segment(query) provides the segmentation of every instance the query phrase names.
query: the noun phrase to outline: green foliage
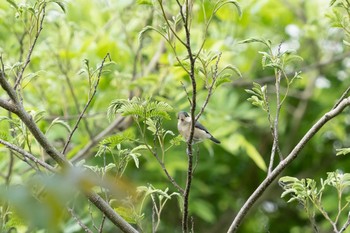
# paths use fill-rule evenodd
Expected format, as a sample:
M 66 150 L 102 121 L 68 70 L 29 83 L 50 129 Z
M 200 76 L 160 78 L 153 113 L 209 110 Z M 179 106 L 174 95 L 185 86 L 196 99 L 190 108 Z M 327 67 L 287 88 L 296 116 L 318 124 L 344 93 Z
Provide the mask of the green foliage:
M 246 89 L 246 92 L 252 95 L 248 100 L 250 102 L 254 105 L 261 108 L 266 112 L 268 111 L 268 107 L 267 92 L 267 87 L 266 85 L 262 86 L 261 85 L 257 83 L 253 83 L 253 87 L 252 90 L 248 89 Z
M 342 173 L 337 171 L 335 172 L 329 172 L 326 180 L 321 179 L 319 186 L 315 180 L 309 178 L 300 180 L 294 177 L 285 176 L 280 178 L 280 182 L 285 191 L 282 193 L 281 197 L 291 196 L 288 202 L 296 201 L 302 205 L 311 222 L 313 227 L 317 229 L 316 214 L 322 214 L 332 227 L 335 232 L 344 232 L 348 225 L 346 220 L 343 224 L 340 223 L 340 219 L 346 219 L 350 203 L 350 199 L 348 198 L 348 194 L 350 186 L 350 173 Z M 328 209 L 324 200 L 329 188 L 337 190 L 333 194 L 337 199 L 337 208 L 332 208 Z M 341 226 L 342 226 L 338 231 L 337 229 Z
M 157 223 L 159 219 L 156 213 L 161 213 L 158 232 L 180 232 L 181 204 L 168 196 L 177 191 L 163 171 L 162 164 L 183 188 L 187 166 L 186 146 L 176 128 L 175 112 L 191 108 L 183 86 L 192 94 L 188 77 L 189 61 L 186 48 L 174 35 L 174 31 L 184 43 L 186 35 L 177 1 L 162 1 L 162 9 L 157 1 L 138 0 L 133 2 L 88 0 L 62 1 L 20 1 L 8 0 L 0 2 L 0 52 L 7 79 L 13 87 L 26 61 L 29 51 L 33 49 L 29 64 L 24 71 L 23 81 L 17 90 L 25 108 L 58 151 L 62 150 L 93 90 L 103 57 L 109 52 L 111 61 L 105 61 L 97 91 L 70 142 L 65 156 L 70 159 L 91 146 L 84 154 L 86 160 L 76 163 L 102 176 L 121 177 L 131 186 L 140 186 L 152 193 L 145 197 L 145 190 L 140 198 L 145 198 L 141 211 L 139 200 L 112 195 L 107 198 L 114 209 L 130 223 L 143 227 L 145 232 L 152 231 L 152 211 Z M 197 113 L 206 99 L 208 91 L 212 88 L 212 95 L 200 120 L 222 143 L 218 146 L 208 142 L 199 145 L 193 185 L 191 192 L 190 213 L 194 220 L 195 232 L 221 232 L 227 229 L 232 219 L 229 213 L 237 213 L 242 203 L 266 176 L 267 165 L 273 142 L 270 128 L 266 121 L 266 111 L 270 112 L 270 124 L 278 108 L 274 85 L 280 77 L 281 111 L 279 117 L 279 143 L 282 157 L 286 155 L 315 121 L 332 106 L 349 84 L 348 52 L 349 21 L 347 0 L 272 1 L 255 1 L 205 0 L 193 2 L 191 18 L 191 47 L 196 58 L 195 73 L 197 84 Z M 4 204 L 0 207 L 1 230 L 40 232 L 51 230 L 49 223 L 53 221 L 59 232 L 80 232 L 84 230 L 64 207 L 73 207 L 77 217 L 91 230 L 98 232 L 103 215 L 79 194 L 63 193 L 75 187 L 63 184 L 75 178 L 71 177 L 61 181 L 49 180 L 58 189 L 48 188 L 54 201 L 38 200 L 36 190 L 28 185 L 34 174 L 47 173 L 45 169 L 0 145 L 0 175 Z M 348 156 L 333 156 L 333 151 L 339 149 L 338 154 L 347 154 L 349 120 L 345 113 L 333 120 L 331 124 L 316 134 L 287 172 L 296 178 L 308 173 L 315 177 L 321 176 L 327 171 L 339 169 L 345 172 L 350 169 Z M 291 205 L 287 206 L 278 199 L 279 190 L 270 189 L 268 195 L 262 197 L 260 206 L 242 224 L 239 232 L 307 232 L 304 214 Z M 40 160 L 55 165 L 34 139 L 20 119 L 0 108 L 0 138 L 28 151 Z M 332 194 L 338 189 L 326 184 L 323 192 L 322 205 L 332 219 L 337 213 L 338 196 Z M 303 184 L 316 191 L 315 198 L 322 187 L 316 182 L 290 179 L 302 197 Z M 314 212 L 320 232 L 331 231 L 316 208 Z M 113 224 L 106 219 L 103 226 L 103 232 L 115 232 Z M 32 48 L 46 5 L 42 31 Z M 102 198 L 106 198 L 106 188 L 95 187 Z M 124 116 L 128 117 L 119 126 L 110 127 Z M 95 141 L 97 135 L 108 129 L 110 133 Z M 345 209 L 339 217 L 339 223 L 346 222 Z M 347 189 L 342 194 L 342 204 L 346 203 Z M 1 98 L 7 101 L 7 94 L 2 89 Z M 62 213 L 58 218 L 46 213 Z M 299 70 L 303 70 L 303 79 L 298 79 L 300 75 Z M 60 196 L 69 197 L 68 201 L 59 199 Z M 168 25 L 162 18 L 164 13 L 168 20 Z M 17 190 L 23 190 L 23 199 Z M 166 203 L 160 212 L 160 203 Z M 129 118 L 135 120 L 130 125 Z
M 336 153 L 337 157 L 339 155 L 345 155 L 350 153 L 350 148 L 340 148 L 342 149 L 337 149 L 337 155 Z
M 333 6 L 333 12 L 327 15 L 331 20 L 333 24 L 334 27 L 338 27 L 343 29 L 349 39 L 350 35 L 350 5 L 349 1 L 345 0 L 332 0 L 329 6 Z M 350 43 L 348 39 L 344 40 L 343 41 L 346 46 L 350 46 Z
M 144 215 L 142 213 L 145 203 L 147 200 L 152 202 L 152 215 L 156 216 L 155 224 L 152 228 L 152 230 L 156 232 L 159 226 L 161 219 L 161 215 L 164 208 L 167 202 L 174 196 L 178 198 L 180 209 L 182 205 L 182 198 L 180 194 L 176 192 L 170 193 L 169 192 L 169 187 L 164 190 L 154 188 L 151 184 L 147 186 L 140 186 L 137 188 L 137 192 L 139 196 L 142 196 L 142 199 L 140 207 L 140 216 Z
M 164 102 L 153 101 L 149 100 L 145 100 L 135 97 L 130 100 L 114 100 L 108 108 L 107 116 L 111 119 L 113 114 L 119 113 L 123 116 L 131 116 L 137 119 L 141 119 L 142 120 L 150 118 L 160 117 L 161 118 L 170 119 L 168 112 L 172 110 L 172 107 L 168 104 Z

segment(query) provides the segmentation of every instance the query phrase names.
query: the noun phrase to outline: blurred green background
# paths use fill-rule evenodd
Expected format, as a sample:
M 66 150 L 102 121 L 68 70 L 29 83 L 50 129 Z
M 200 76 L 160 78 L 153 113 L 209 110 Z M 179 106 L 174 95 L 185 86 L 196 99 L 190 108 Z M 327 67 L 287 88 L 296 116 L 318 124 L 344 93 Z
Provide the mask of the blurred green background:
M 226 232 L 235 215 L 249 196 L 266 176 L 263 160 L 267 165 L 271 153 L 272 139 L 268 121 L 264 112 L 246 100 L 251 96 L 244 90 L 251 88 L 253 82 L 267 85 L 272 107 L 274 102 L 274 74 L 272 69 L 262 69 L 260 51 L 266 51 L 265 47 L 257 43 L 243 44 L 238 42 L 250 38 L 259 38 L 271 41 L 275 49 L 292 50 L 304 59 L 290 64 L 285 70 L 290 73 L 301 71 L 302 78 L 293 83 L 280 114 L 279 142 L 282 154 L 286 156 L 317 119 L 330 109 L 350 84 L 349 74 L 350 70 L 349 49 L 344 45 L 345 31 L 337 27 L 334 10 L 328 0 L 247 0 L 239 2 L 243 13 L 240 18 L 234 5 L 227 4 L 215 15 L 208 31 L 204 52 L 209 53 L 223 52 L 218 66 L 235 65 L 242 74 L 243 78 L 232 75 L 231 80 L 216 89 L 200 121 L 222 142 L 219 146 L 207 141 L 199 145 L 199 159 L 195 172 L 190 199 L 190 211 L 195 223 L 195 231 L 203 233 Z M 91 93 L 85 62 L 87 59 L 91 69 L 97 69 L 105 55 L 109 53 L 113 62 L 109 63 L 101 78 L 96 95 L 84 119 L 71 141 L 67 157 L 72 158 L 96 135 L 105 129 L 112 122 L 107 119 L 107 109 L 113 99 L 127 99 L 132 91 L 142 98 L 164 101 L 174 108 L 170 120 L 164 120 L 163 128 L 177 133 L 176 112 L 183 110 L 189 111 L 189 104 L 181 82 L 190 90 L 190 82 L 185 72 L 178 66 L 172 50 L 157 33 L 149 31 L 143 37 L 141 45 L 139 35 L 146 25 L 163 26 L 157 1 L 153 6 L 148 1 L 64 0 L 65 12 L 55 3 L 48 3 L 42 32 L 36 45 L 22 84 L 22 98 L 27 110 L 42 116 L 38 124 L 53 144 L 61 151 L 69 133 L 64 125 L 73 126 L 83 108 Z M 295 161 L 282 174 L 300 178 L 311 177 L 317 180 L 326 177 L 326 172 L 338 170 L 349 172 L 350 160 L 348 156 L 335 157 L 336 149 L 349 146 L 349 109 L 326 125 L 306 146 Z M 284 232 L 297 233 L 313 232 L 302 207 L 279 198 L 283 191 L 275 181 L 251 210 L 238 232 Z M 9 79 L 13 82 L 15 74 L 24 61 L 34 37 L 31 27 L 33 19 L 29 12 L 36 1 L 15 1 L 17 9 L 7 1 L 0 2 L 0 49 Z M 0 146 L 0 180 L 3 185 L 28 188 L 17 190 L 10 190 L 1 194 L 3 200 L 10 199 L 22 209 L 54 209 L 52 202 L 41 202 L 35 205 L 30 201 L 22 201 L 32 197 L 30 182 L 43 184 L 47 181 L 33 181 L 36 172 L 16 157 L 12 162 L 9 150 Z M 59 225 L 59 232 L 84 232 L 69 214 L 57 212 L 51 216 L 38 213 L 39 218 L 27 213 L 5 215 L 7 201 L 2 201 L 2 229 L 16 228 L 19 233 L 29 229 L 33 232 L 44 232 L 51 223 Z M 150 184 L 159 189 L 169 187 L 171 192 L 177 191 L 167 179 L 157 161 L 146 151 L 142 150 L 138 169 L 133 162 L 129 163 L 123 176 L 131 186 L 142 186 Z M 25 128 L 20 125 L 14 130 L 6 119 L 8 113 L 1 108 L 0 132 L 3 137 L 38 156 L 42 155 L 42 151 L 31 136 L 24 137 Z M 185 186 L 187 165 L 186 142 L 172 148 L 165 154 L 165 166 L 180 185 Z M 194 2 L 191 37 L 193 48 L 197 50 L 203 39 L 204 21 L 214 7 L 214 1 L 203 0 Z M 172 198 L 166 205 L 162 214 L 159 232 L 181 232 L 181 212 L 176 198 Z M 75 194 L 74 199 L 74 209 L 86 225 L 93 227 L 92 214 L 97 222 L 101 220 L 101 214 L 87 203 L 82 196 Z M 103 158 L 92 156 L 99 150 L 97 145 L 88 153 L 84 164 L 92 166 L 104 166 Z M 148 199 L 142 211 L 144 215 L 143 224 L 145 232 L 150 232 L 152 203 Z M 202 79 L 198 77 L 198 104 L 203 104 L 207 93 Z M 169 18 L 179 10 L 175 1 L 163 1 Z M 323 198 L 331 213 L 336 208 L 335 195 L 330 193 Z M 140 139 L 140 135 L 135 124 L 128 124 L 126 130 Z M 332 227 L 321 218 L 316 216 L 324 232 L 330 232 Z M 69 194 L 48 188 L 56 199 Z M 47 131 L 52 121 L 58 117 L 63 123 L 54 125 Z M 104 232 L 115 232 L 108 220 Z M 180 56 L 185 56 L 186 50 L 178 45 L 177 50 Z M 10 179 L 6 178 L 10 164 L 14 163 Z M 70 189 L 67 184 L 56 181 L 59 188 Z M 11 192 L 28 194 L 10 198 Z M 6 98 L 5 92 L 0 89 L 0 97 Z M 282 81 L 281 94 L 285 94 L 285 87 Z M 13 131 L 21 131 L 17 136 L 13 137 Z M 133 144 L 124 144 L 123 148 L 130 148 Z M 107 154 L 107 162 L 113 161 Z M 121 133 L 116 129 L 112 134 Z M 57 203 L 64 203 L 65 198 Z

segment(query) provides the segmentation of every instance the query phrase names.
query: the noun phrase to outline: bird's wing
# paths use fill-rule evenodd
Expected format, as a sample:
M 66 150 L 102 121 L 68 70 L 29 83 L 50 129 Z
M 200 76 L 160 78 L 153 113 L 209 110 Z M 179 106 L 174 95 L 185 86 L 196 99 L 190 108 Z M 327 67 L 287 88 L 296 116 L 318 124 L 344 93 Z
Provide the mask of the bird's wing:
M 204 131 L 210 135 L 211 135 L 207 129 L 200 123 L 198 121 L 195 123 L 195 127 Z

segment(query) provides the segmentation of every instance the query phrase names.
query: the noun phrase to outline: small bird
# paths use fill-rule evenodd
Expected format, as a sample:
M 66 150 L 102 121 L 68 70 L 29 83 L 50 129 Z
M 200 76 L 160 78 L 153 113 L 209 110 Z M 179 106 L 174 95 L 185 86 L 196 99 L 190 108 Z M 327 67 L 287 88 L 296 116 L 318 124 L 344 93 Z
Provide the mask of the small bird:
M 186 141 L 188 140 L 190 135 L 191 129 L 191 117 L 187 112 L 181 111 L 178 114 L 178 123 L 177 125 L 179 133 L 183 136 Z M 195 143 L 203 141 L 205 139 L 209 139 L 218 144 L 220 144 L 220 141 L 213 137 L 207 129 L 201 124 L 197 121 L 195 124 L 194 129 L 193 142 Z

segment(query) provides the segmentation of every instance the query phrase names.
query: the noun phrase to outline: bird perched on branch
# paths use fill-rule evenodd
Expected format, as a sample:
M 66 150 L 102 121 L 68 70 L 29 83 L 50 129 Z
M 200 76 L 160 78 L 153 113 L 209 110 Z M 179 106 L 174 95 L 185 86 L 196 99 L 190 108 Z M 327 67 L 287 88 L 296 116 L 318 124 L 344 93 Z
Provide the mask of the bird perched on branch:
M 182 111 L 178 113 L 178 123 L 177 125 L 179 133 L 183 136 L 186 141 L 189 139 L 191 130 L 191 116 L 186 112 Z M 195 121 L 193 140 L 194 143 L 200 142 L 204 140 L 205 139 L 209 139 L 214 142 L 220 145 L 220 141 L 213 137 L 207 129 L 201 124 L 197 121 L 196 123 Z

